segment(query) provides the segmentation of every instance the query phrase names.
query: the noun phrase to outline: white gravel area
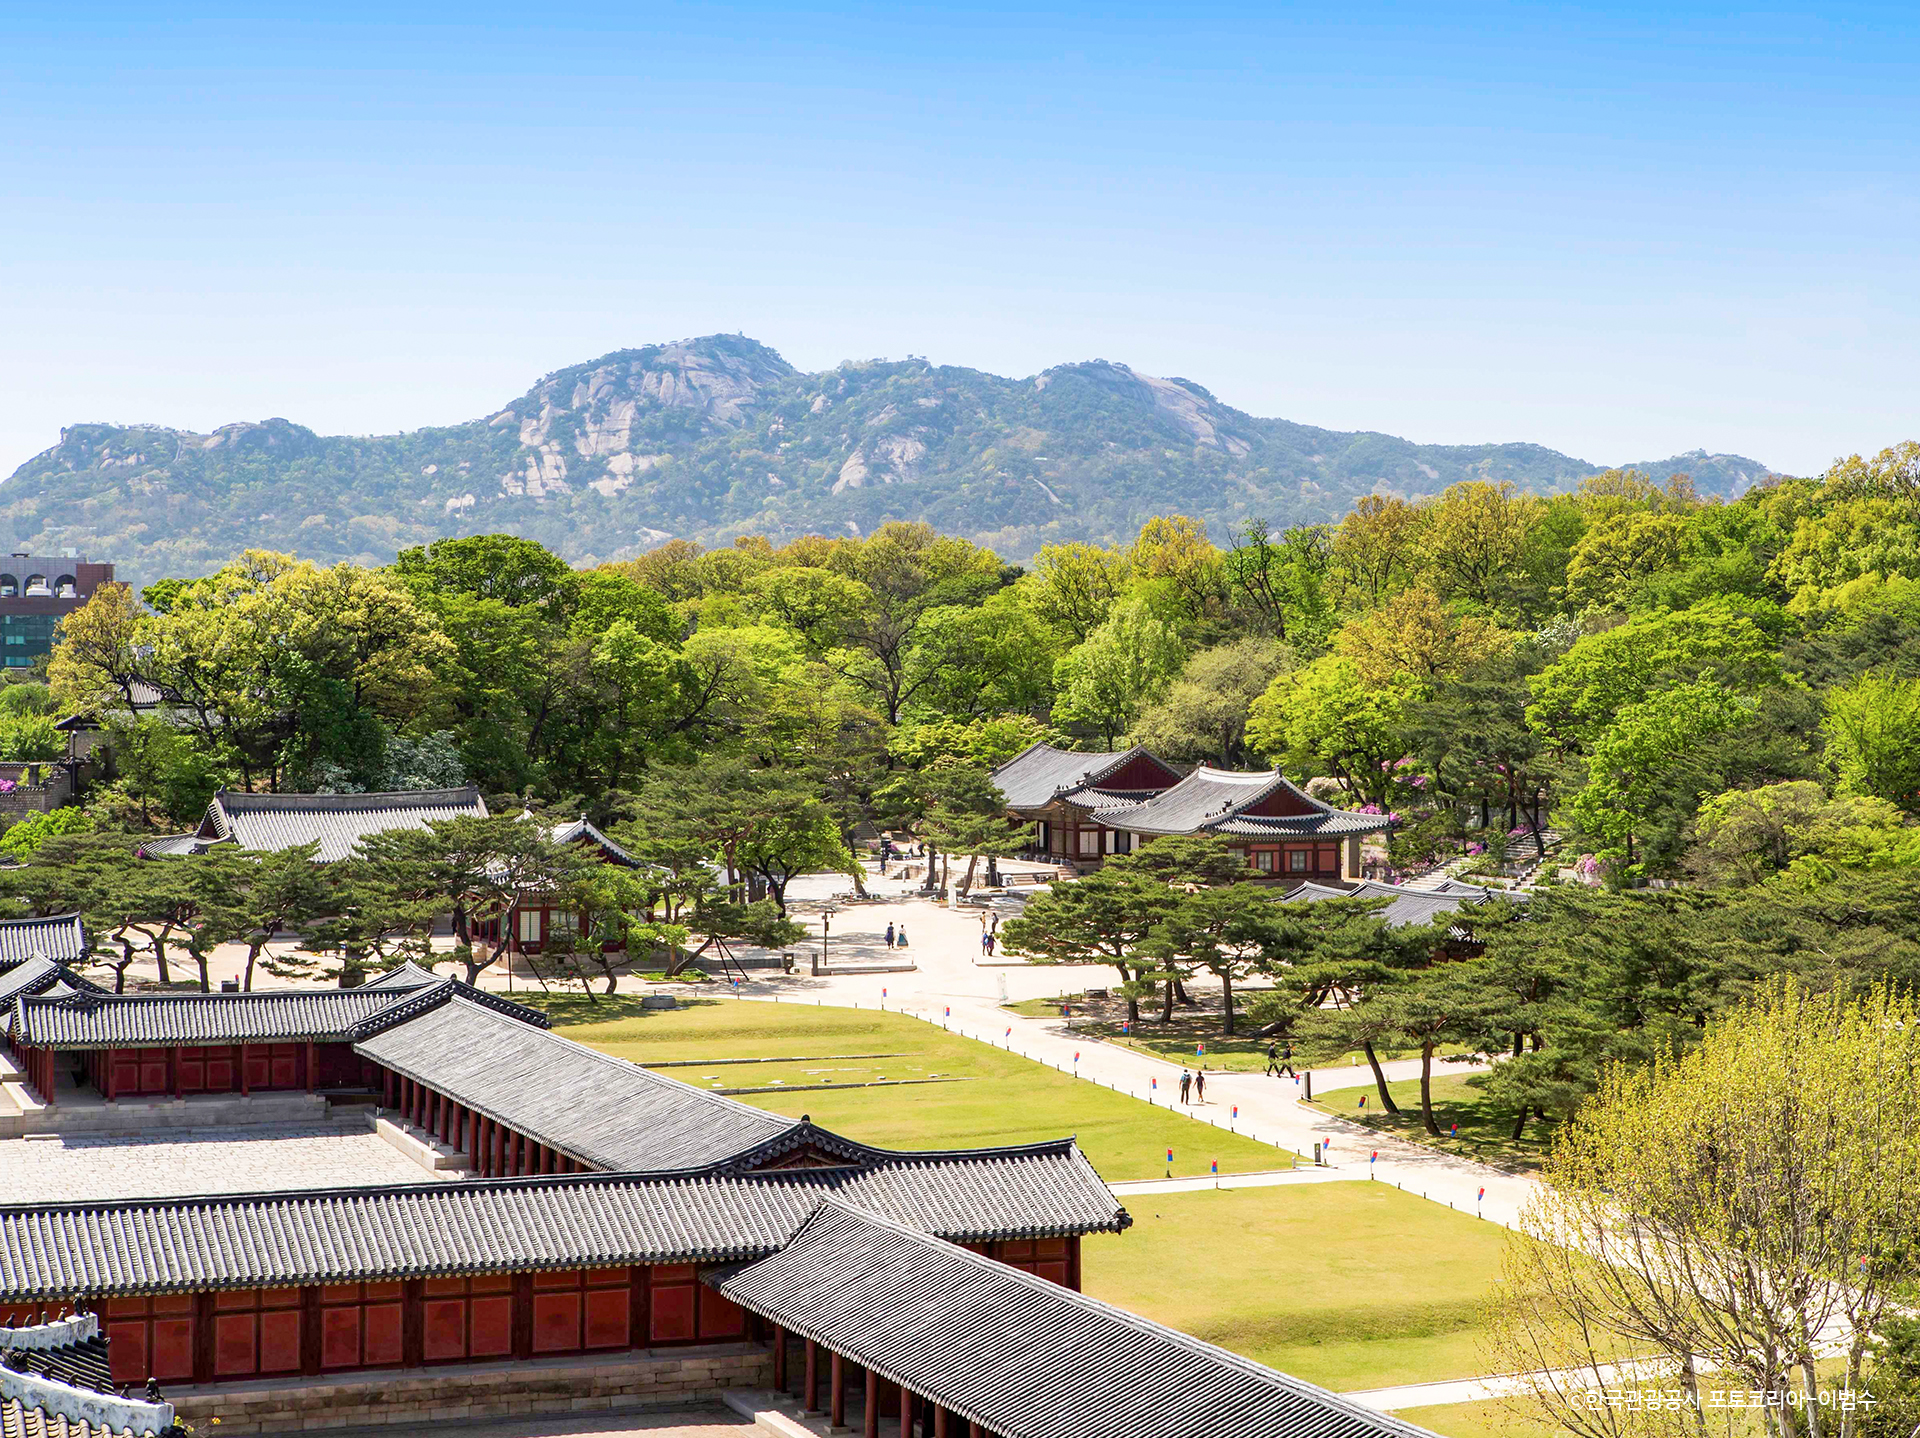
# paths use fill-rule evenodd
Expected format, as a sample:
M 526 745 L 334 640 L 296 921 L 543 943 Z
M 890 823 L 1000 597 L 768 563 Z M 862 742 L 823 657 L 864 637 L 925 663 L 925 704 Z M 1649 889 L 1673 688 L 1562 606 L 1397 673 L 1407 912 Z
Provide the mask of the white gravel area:
M 0 1140 L 0 1203 L 151 1197 L 413 1183 L 429 1180 L 434 1176 L 370 1131 L 310 1126 L 265 1126 L 159 1132 L 148 1135 L 88 1135 Z

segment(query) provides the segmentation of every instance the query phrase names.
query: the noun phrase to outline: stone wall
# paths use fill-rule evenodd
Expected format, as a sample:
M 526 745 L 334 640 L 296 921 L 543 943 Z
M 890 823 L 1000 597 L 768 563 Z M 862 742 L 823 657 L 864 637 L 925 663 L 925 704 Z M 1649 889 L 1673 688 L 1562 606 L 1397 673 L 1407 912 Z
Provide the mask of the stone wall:
M 207 1433 L 217 1418 L 219 1434 L 248 1434 L 524 1415 L 545 1415 L 684 1406 L 734 1388 L 764 1388 L 772 1386 L 772 1354 L 755 1344 L 726 1344 L 684 1349 L 656 1349 L 580 1357 L 348 1373 L 166 1390 L 179 1420 Z

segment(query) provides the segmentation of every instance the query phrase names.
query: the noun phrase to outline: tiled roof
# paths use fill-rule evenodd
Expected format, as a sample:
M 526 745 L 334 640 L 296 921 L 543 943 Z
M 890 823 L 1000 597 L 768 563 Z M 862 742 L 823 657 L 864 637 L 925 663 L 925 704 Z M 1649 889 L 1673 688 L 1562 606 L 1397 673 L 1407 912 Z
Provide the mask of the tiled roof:
M 61 1049 L 307 1041 L 346 1041 L 361 1022 L 409 996 L 389 989 L 356 988 L 221 994 L 118 995 L 86 993 L 62 997 L 25 997 L 15 1002 L 7 1031 L 18 1042 Z
M 137 853 L 145 857 L 168 857 L 189 856 L 203 851 L 209 841 L 203 839 L 196 833 L 189 833 L 148 837 L 141 840 L 136 849 Z
M 755 1263 L 704 1275 L 705 1281 L 738 1304 L 920 1393 L 1001 1438 L 1424 1438 L 1425 1431 L 1187 1335 L 942 1241 L 901 1219 L 829 1200 L 783 1250 Z
M 0 1302 L 88 1298 L 130 1292 L 297 1285 L 446 1274 L 760 1258 L 786 1244 L 825 1199 L 838 1194 L 869 1209 L 965 1243 L 1118 1230 L 1126 1216 L 1075 1147 L 1070 1143 L 873 1168 L 798 1168 L 760 1174 L 587 1175 L 433 1183 L 393 1188 L 0 1207 Z
M 10 1001 L 17 997 L 50 994 L 105 993 L 101 988 L 51 960 L 43 957 L 36 957 L 0 969 L 0 1012 L 4 1012 Z
M 1277 771 L 1253 772 L 1228 771 L 1202 766 L 1173 786 L 1131 808 L 1101 813 L 1103 824 L 1146 834 L 1214 833 L 1270 837 L 1346 835 L 1384 830 L 1389 822 L 1385 815 L 1367 815 L 1333 809 L 1294 785 Z M 1290 795 L 1309 810 L 1304 814 L 1281 817 L 1247 815 L 1243 811 L 1280 792 Z
M 444 981 L 445 976 L 439 975 L 409 959 L 405 959 L 399 965 L 360 985 L 363 989 L 406 990 L 418 989 Z
M 54 1321 L 20 1328 L 0 1328 L 0 1432 L 11 1438 L 85 1438 L 92 1434 L 153 1434 L 167 1430 L 174 1420 L 171 1404 L 118 1398 L 109 1370 L 108 1345 L 94 1314 L 80 1314 Z
M 1390 926 L 1398 927 L 1429 922 L 1441 915 L 1456 912 L 1463 907 L 1484 904 L 1494 899 L 1525 902 L 1525 894 L 1512 894 L 1451 881 L 1434 889 L 1414 889 L 1372 881 L 1366 881 L 1345 889 L 1311 883 L 1302 884 L 1285 895 L 1284 902 L 1301 902 L 1332 898 L 1390 900 L 1378 913 Z
M 1049 803 L 1060 791 L 1077 789 L 1120 767 L 1126 760 L 1147 752 L 1141 749 L 1092 753 L 1060 750 L 1044 743 L 1037 743 L 992 771 L 992 777 L 1010 808 L 1035 808 Z
M 216 793 L 198 832 L 202 840 L 231 840 L 246 850 L 272 851 L 317 841 L 320 862 L 348 858 L 358 840 L 370 834 L 400 829 L 425 829 L 430 823 L 466 816 L 484 817 L 488 813 L 477 787 L 360 794 L 252 794 L 223 790 Z
M 87 941 L 79 913 L 50 916 L 0 920 L 0 966 L 39 955 L 63 964 L 77 962 L 86 955 Z
M 629 852 L 590 822 L 584 816 L 552 826 L 548 837 L 555 843 L 565 844 L 585 840 L 597 845 L 607 857 L 618 863 L 633 867 L 637 862 Z
M 572 1157 L 611 1171 L 659 1171 L 703 1167 L 762 1144 L 793 1127 L 793 1121 L 650 1071 L 503 1014 L 460 994 L 356 1043 L 356 1051 Z M 411 1002 L 425 1009 L 436 991 L 421 991 Z

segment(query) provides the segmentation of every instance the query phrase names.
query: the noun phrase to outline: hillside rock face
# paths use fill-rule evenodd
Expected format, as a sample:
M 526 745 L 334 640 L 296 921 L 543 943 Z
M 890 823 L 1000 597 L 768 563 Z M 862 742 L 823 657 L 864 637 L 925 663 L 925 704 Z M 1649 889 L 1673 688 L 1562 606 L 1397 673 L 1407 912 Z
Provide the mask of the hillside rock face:
M 538 539 L 579 564 L 628 557 L 674 535 L 716 544 L 737 534 L 866 533 L 892 519 L 924 520 L 1023 560 L 1048 541 L 1124 539 L 1151 515 L 1178 511 L 1204 518 L 1219 537 L 1254 516 L 1279 524 L 1333 520 L 1365 492 L 1431 493 L 1464 478 L 1504 479 L 1538 492 L 1566 486 L 1600 467 L 1533 445 L 1429 446 L 1375 433 L 1340 433 L 1240 413 L 1191 380 L 1150 376 L 1106 360 L 1064 365 L 1022 381 L 917 360 L 855 363 L 809 375 L 745 336 L 722 335 L 617 352 L 545 377 L 525 395 L 467 424 L 371 438 L 321 436 L 284 418 L 229 425 L 207 435 L 148 426 L 74 425 L 0 487 L 0 508 L 19 548 L 71 547 L 115 563 L 135 583 L 211 570 L 247 546 L 290 550 L 320 561 L 388 562 L 399 548 L 447 535 L 503 530 Z M 1686 469 L 1703 493 L 1737 493 L 1767 473 L 1756 461 L 1698 452 L 1638 466 L 1658 478 Z

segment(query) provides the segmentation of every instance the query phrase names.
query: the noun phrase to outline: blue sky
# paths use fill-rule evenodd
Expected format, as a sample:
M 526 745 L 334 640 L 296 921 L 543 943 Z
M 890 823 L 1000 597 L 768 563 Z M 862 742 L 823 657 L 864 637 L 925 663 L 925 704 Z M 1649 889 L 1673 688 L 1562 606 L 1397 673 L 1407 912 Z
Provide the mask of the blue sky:
M 1194 379 L 1251 413 L 1442 442 L 1530 439 L 1605 464 L 1708 447 L 1802 473 L 1920 432 L 1920 8 L 1740 9 L 1699 5 L 891 6 L 765 4 L 502 6 L 111 6 L 0 3 L 0 474 L 55 441 L 61 424 L 102 418 L 198 427 L 280 414 L 325 432 L 384 432 L 471 418 L 522 392 L 542 373 L 620 347 L 718 331 L 745 331 L 807 368 L 908 353 L 1015 375 L 1094 356 Z

